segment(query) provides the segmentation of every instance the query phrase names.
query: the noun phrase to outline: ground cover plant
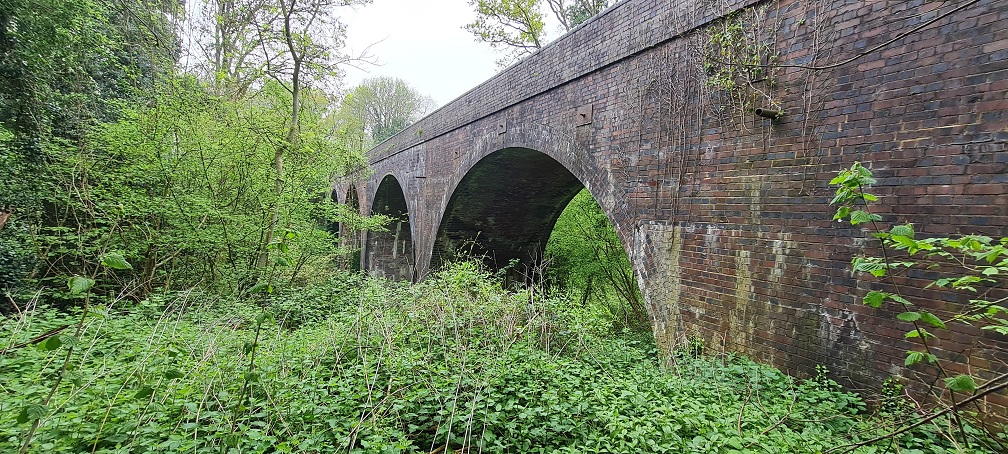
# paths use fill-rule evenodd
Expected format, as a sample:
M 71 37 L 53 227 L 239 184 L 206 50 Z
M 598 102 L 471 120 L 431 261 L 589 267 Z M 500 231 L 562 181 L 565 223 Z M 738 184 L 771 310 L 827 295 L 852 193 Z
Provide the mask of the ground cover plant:
M 778 370 L 692 343 L 677 350 L 671 362 L 660 361 L 649 334 L 613 333 L 611 321 L 573 299 L 543 298 L 535 291 L 502 289 L 502 279 L 473 262 L 461 262 L 416 285 L 395 284 L 348 273 L 307 291 L 241 301 L 192 292 L 155 296 L 137 305 L 116 301 L 91 306 L 76 337 L 66 328 L 51 336 L 42 336 L 78 322 L 77 315 L 29 305 L 0 322 L 0 411 L 6 423 L 0 426 L 0 452 L 59 452 L 826 452 L 888 431 L 886 412 L 869 411 L 860 396 L 841 391 L 824 370 L 810 380 L 797 380 Z M 937 430 L 916 430 L 860 448 L 855 452 L 994 452 L 974 429 L 972 449 L 960 451 Z M 24 447 L 26 432 L 37 420 L 39 429 Z M 75 346 L 65 371 L 59 369 L 70 345 Z

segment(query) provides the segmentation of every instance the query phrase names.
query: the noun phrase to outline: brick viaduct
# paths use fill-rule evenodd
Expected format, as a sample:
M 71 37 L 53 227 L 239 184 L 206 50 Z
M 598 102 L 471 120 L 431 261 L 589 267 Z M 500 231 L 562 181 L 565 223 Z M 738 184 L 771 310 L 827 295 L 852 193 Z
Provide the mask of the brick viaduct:
M 923 234 L 981 233 L 1008 237 L 1008 2 L 997 0 L 936 1 L 790 0 L 625 0 L 374 148 L 369 154 L 374 173 L 364 181 L 339 184 L 340 200 L 359 204 L 362 212 L 393 214 L 404 219 L 388 232 L 363 238 L 362 266 L 378 275 L 419 280 L 458 247 L 486 254 L 500 264 L 538 257 L 562 208 L 585 186 L 606 211 L 632 261 L 660 350 L 667 352 L 680 339 L 693 335 L 802 375 L 818 364 L 828 365 L 845 385 L 876 388 L 884 376 L 914 374 L 903 367 L 908 326 L 894 320 L 894 312 L 864 307 L 859 300 L 876 282 L 850 273 L 849 260 L 854 255 L 879 253 L 868 231 L 832 221 L 830 178 L 858 160 L 874 171 L 884 223 L 912 221 Z M 970 328 L 955 328 L 936 345 L 940 354 L 987 378 L 1008 371 L 1008 343 L 1004 337 Z M 908 293 L 925 308 L 946 315 L 965 297 L 913 292 Z M 772 64 L 758 69 L 725 63 L 741 56 Z M 1008 395 L 990 395 L 985 403 L 1004 410 Z M 784 113 L 773 119 L 754 115 L 755 107 Z

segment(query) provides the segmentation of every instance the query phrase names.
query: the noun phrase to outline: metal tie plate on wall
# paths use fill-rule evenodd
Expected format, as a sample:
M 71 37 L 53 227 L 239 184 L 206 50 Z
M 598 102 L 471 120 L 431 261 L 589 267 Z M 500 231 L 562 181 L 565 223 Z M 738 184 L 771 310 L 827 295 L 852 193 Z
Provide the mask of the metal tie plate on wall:
M 592 123 L 593 109 L 593 105 L 589 103 L 588 105 L 577 108 L 575 114 L 575 126 L 582 126 L 587 125 Z

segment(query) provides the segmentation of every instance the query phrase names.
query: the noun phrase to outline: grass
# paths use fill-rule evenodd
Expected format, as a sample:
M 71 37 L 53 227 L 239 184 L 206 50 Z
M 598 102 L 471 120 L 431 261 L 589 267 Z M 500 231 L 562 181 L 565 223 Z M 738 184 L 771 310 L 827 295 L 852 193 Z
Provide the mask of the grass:
M 610 332 L 612 323 L 591 309 L 562 298 L 543 298 L 535 292 L 502 290 L 500 280 L 475 264 L 464 261 L 415 286 L 377 281 L 357 275 L 341 275 L 327 284 L 258 301 L 225 301 L 191 291 L 131 305 L 116 302 L 89 312 L 79 339 L 60 332 L 57 340 L 19 346 L 42 333 L 78 322 L 75 315 L 37 307 L 0 321 L 0 411 L 0 452 L 16 452 L 35 417 L 41 420 L 28 452 L 192 452 L 196 453 L 343 452 L 488 452 L 628 453 L 651 452 L 768 453 L 821 452 L 875 436 L 892 423 L 886 414 L 868 412 L 860 396 L 842 391 L 824 372 L 812 380 L 797 380 L 773 368 L 728 354 L 701 355 L 699 345 L 679 349 L 670 365 L 660 361 L 650 336 Z M 935 425 L 861 449 L 855 452 L 958 452 Z M 70 345 L 74 346 L 66 373 L 48 406 L 39 406 L 51 389 Z M 986 452 L 978 433 L 973 449 L 961 452 Z

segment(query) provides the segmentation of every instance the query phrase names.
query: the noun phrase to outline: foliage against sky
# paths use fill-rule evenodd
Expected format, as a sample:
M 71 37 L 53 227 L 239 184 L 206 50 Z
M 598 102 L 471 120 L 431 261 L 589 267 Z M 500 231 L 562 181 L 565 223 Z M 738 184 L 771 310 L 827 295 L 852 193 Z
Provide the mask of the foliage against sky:
M 548 31 L 545 27 L 546 20 L 544 10 L 545 5 L 560 24 L 562 32 L 566 32 L 589 19 L 609 5 L 607 0 L 469 0 L 477 15 L 477 19 L 463 27 L 479 40 L 504 53 L 498 64 L 503 67 L 539 50 L 547 43 Z
M 343 108 L 346 114 L 359 121 L 362 129 L 370 139 L 372 145 L 387 139 L 433 110 L 435 106 L 433 99 L 420 93 L 402 79 L 387 77 L 376 77 L 364 80 L 361 84 L 349 91 L 343 100 Z
M 322 267 L 339 248 L 318 221 L 340 215 L 320 201 L 336 177 L 362 168 L 362 151 L 337 135 L 336 106 L 322 91 L 339 76 L 339 66 L 351 58 L 341 53 L 345 29 L 339 24 L 337 7 L 367 3 L 363 0 L 267 0 L 191 2 L 188 6 L 215 13 L 205 45 L 205 71 L 187 72 L 179 63 L 182 36 L 199 35 L 195 21 L 184 22 L 183 3 L 163 0 L 127 0 L 113 3 L 95 0 L 0 0 L 0 163 L 11 172 L 0 192 L 0 209 L 9 218 L 0 232 L 0 283 L 5 291 L 39 286 L 57 289 L 45 297 L 61 302 L 67 276 L 100 274 L 96 258 L 115 250 L 137 266 L 100 282 L 127 286 L 137 297 L 158 290 L 201 284 L 224 291 L 240 291 L 260 279 L 301 279 L 307 269 Z

